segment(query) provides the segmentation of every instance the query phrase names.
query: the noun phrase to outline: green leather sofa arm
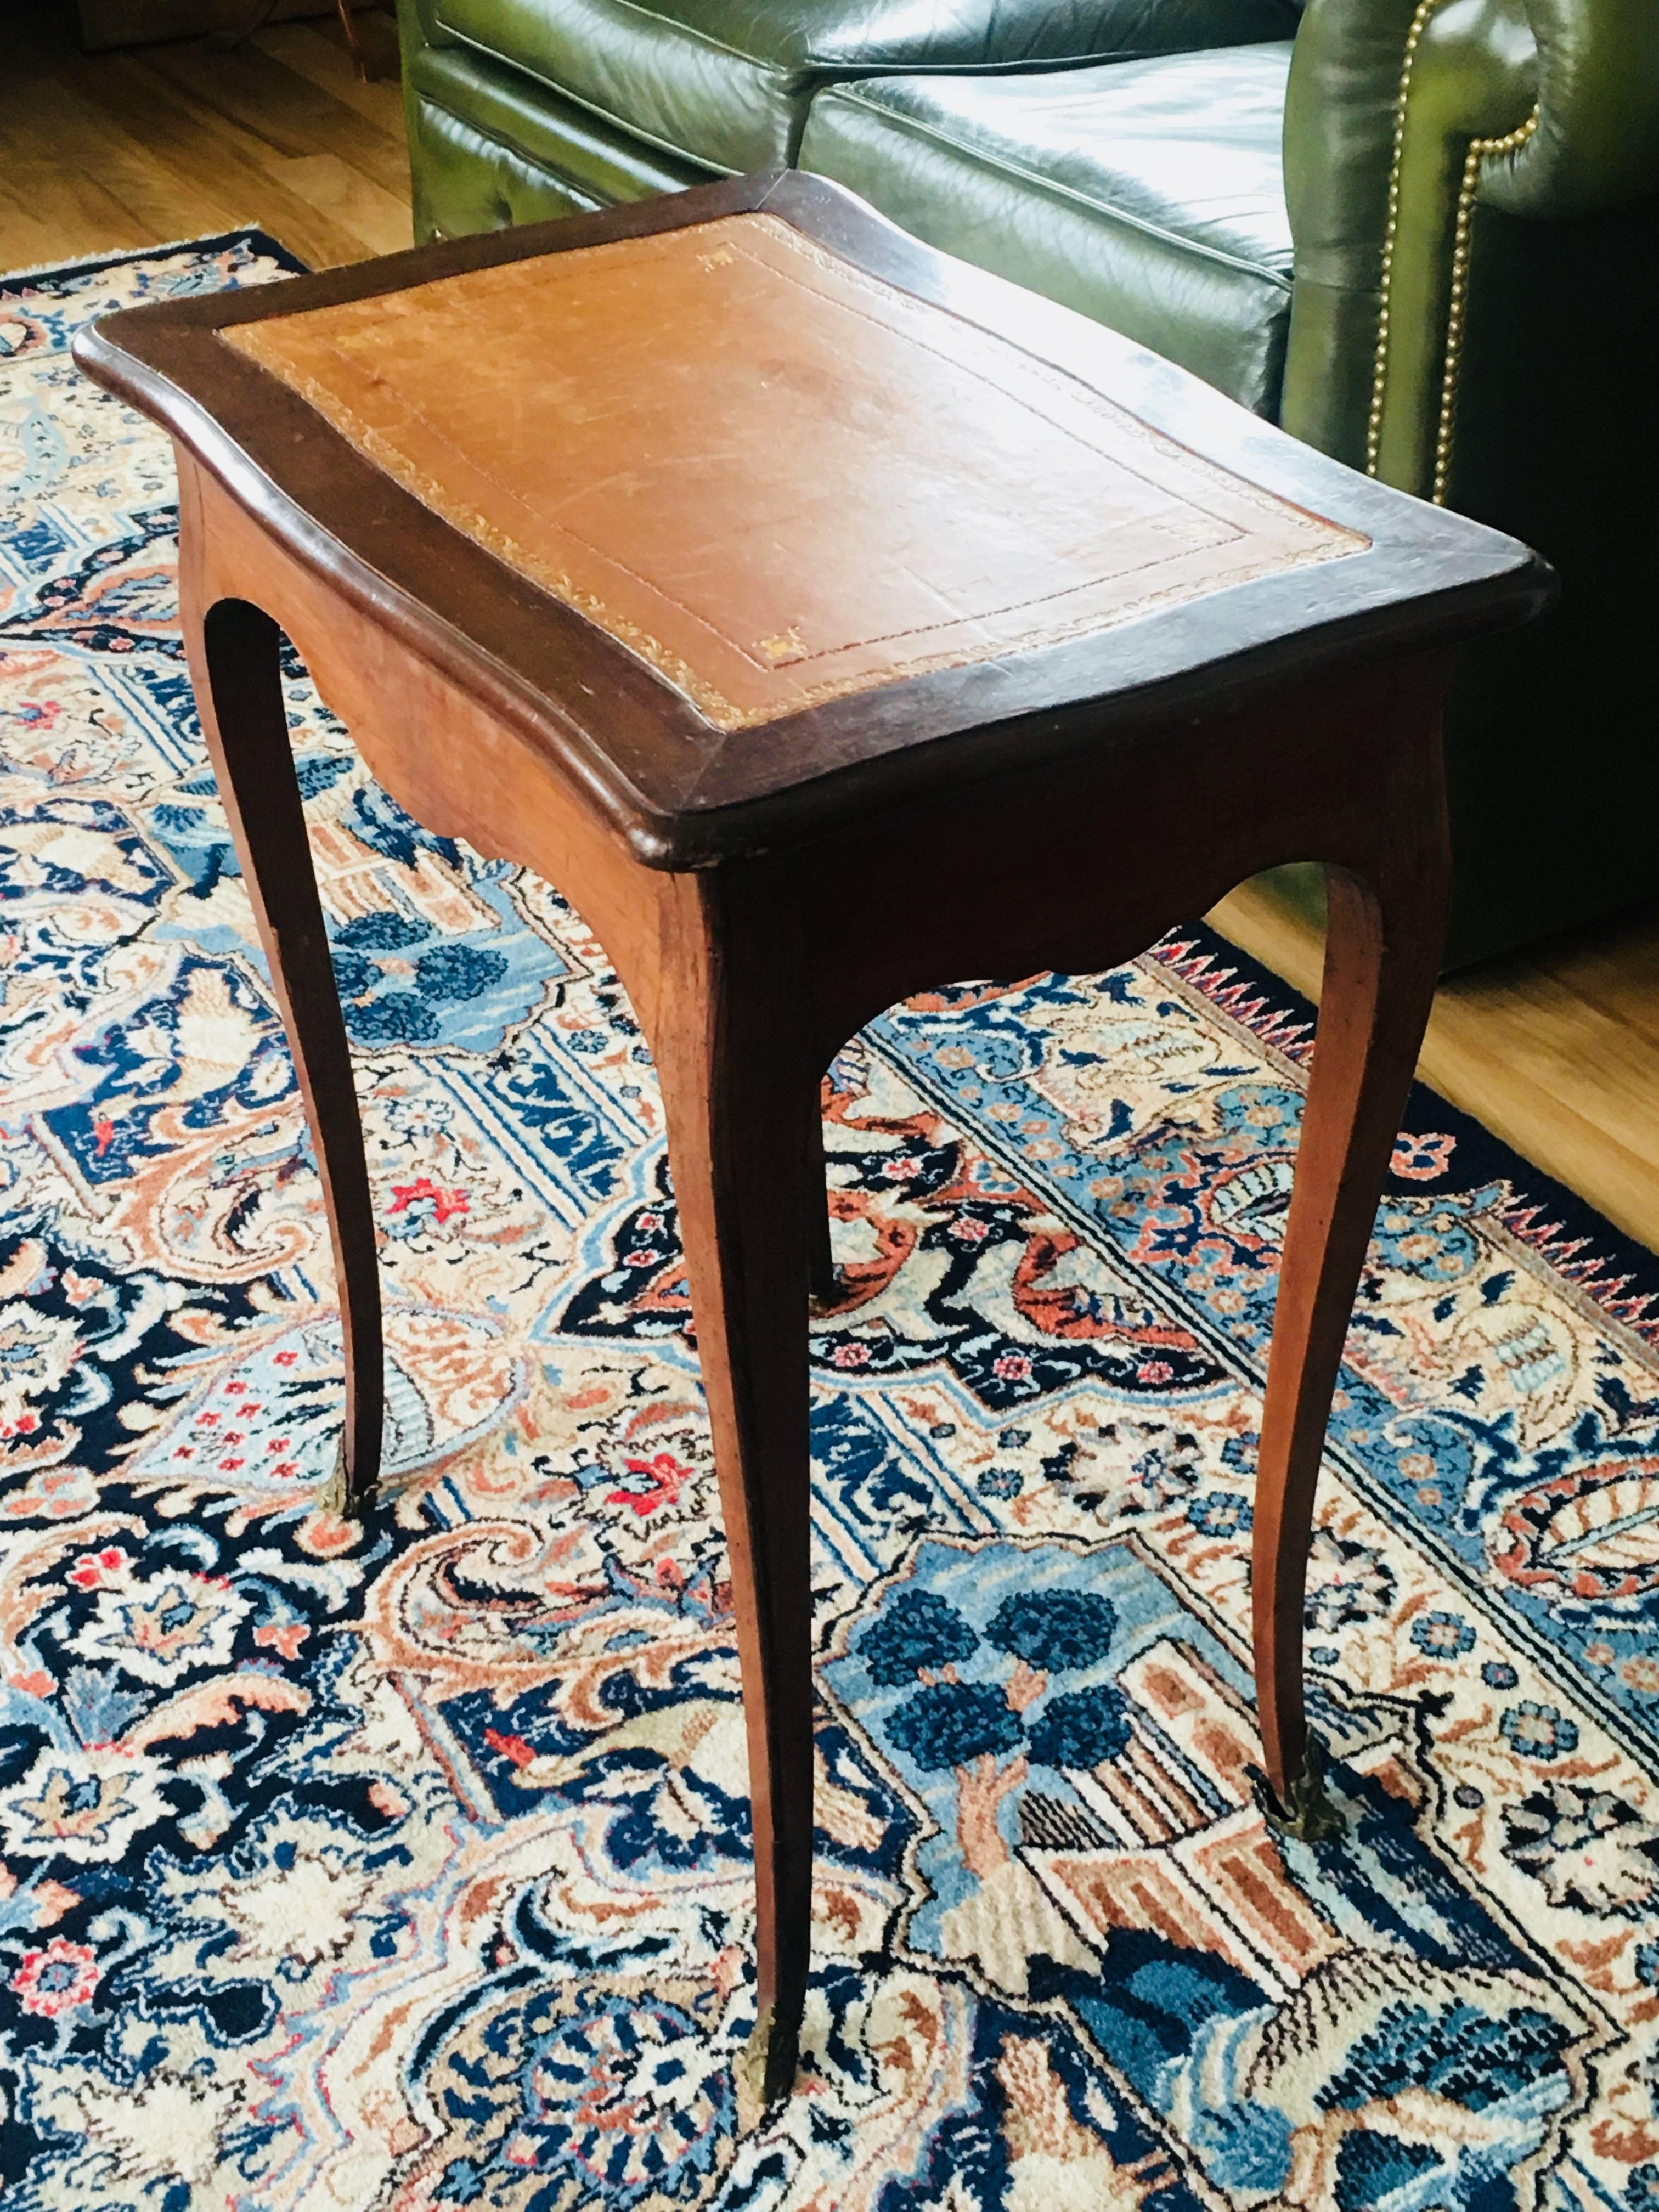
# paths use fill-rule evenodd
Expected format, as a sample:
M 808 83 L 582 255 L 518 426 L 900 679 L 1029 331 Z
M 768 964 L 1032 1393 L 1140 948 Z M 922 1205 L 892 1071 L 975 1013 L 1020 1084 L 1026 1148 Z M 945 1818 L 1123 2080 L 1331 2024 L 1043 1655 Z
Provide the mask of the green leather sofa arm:
M 1483 206 L 1528 219 L 1563 219 L 1613 212 L 1659 191 L 1659 6 L 1652 0 L 1310 0 L 1297 43 L 1285 113 L 1285 173 L 1296 254 L 1295 295 L 1281 420 L 1291 432 L 1402 489 L 1443 500 L 1452 465 L 1473 222 Z
M 1650 611 L 1659 592 L 1659 411 L 1653 407 L 1652 362 L 1659 354 L 1659 0 L 1310 0 L 1293 57 L 1285 114 L 1285 162 L 1295 276 L 1280 421 L 1292 433 L 1407 491 L 1449 504 L 1540 548 L 1562 580 L 1559 604 L 1523 638 L 1470 652 L 1448 709 L 1448 778 L 1455 863 L 1449 958 L 1454 967 L 1659 894 L 1659 749 L 1652 742 Z

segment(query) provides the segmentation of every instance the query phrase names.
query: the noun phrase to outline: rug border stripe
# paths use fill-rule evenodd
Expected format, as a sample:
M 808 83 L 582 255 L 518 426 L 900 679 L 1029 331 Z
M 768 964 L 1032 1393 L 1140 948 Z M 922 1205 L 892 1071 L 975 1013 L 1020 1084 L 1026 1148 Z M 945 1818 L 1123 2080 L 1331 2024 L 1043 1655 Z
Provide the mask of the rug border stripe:
M 1455 1139 L 1459 1165 L 1455 1176 L 1423 1182 L 1389 1177 L 1389 1189 L 1396 1194 L 1428 1194 L 1498 1180 L 1510 1182 L 1514 1195 L 1499 1216 L 1506 1231 L 1607 1319 L 1659 1352 L 1659 1256 L 1474 1116 L 1419 1080 L 1414 1081 L 1401 1123 L 1402 1133 L 1448 1133 Z M 1311 1058 L 1318 1010 L 1287 982 L 1202 922 L 1173 930 L 1146 955 L 1208 1000 L 1218 1012 L 1304 1070 Z
M 44 263 L 0 273 L 0 296 L 58 278 L 94 276 L 107 269 L 185 252 L 207 252 L 245 241 L 277 261 L 288 274 L 310 274 L 308 264 L 261 226 L 248 223 L 234 225 L 222 232 L 133 248 L 97 252 L 82 258 L 62 263 Z

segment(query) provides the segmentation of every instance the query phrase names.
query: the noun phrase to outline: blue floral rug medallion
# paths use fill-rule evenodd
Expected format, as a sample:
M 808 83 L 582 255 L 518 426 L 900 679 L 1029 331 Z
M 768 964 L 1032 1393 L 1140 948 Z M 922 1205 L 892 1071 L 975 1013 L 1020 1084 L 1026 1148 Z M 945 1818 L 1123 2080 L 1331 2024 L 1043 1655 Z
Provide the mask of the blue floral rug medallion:
M 1248 1559 L 1261 1379 L 1310 1034 L 1308 1012 L 1196 929 L 1109 975 L 942 989 L 892 1010 L 839 1055 L 827 1091 L 832 1213 L 845 1296 L 814 1333 L 819 1712 L 815 1966 L 798 2094 L 739 2136 L 730 2070 L 753 2019 L 748 1814 L 730 1593 L 653 1070 L 605 953 L 553 889 L 418 829 L 375 787 L 295 663 L 289 714 L 364 1108 L 387 1284 L 392 1481 L 363 1526 L 325 1510 L 342 1399 L 339 1334 L 315 1166 L 173 630 L 173 476 L 166 444 L 74 372 L 66 345 L 80 321 L 145 296 L 277 278 L 281 252 L 251 233 L 0 284 L 0 2191 L 9 2212 L 1655 2212 L 1659 2193 L 1659 1271 L 1464 1118 L 1419 1093 L 1378 1224 L 1334 1413 L 1308 1601 L 1310 1664 L 1345 1832 L 1310 1846 L 1269 1832 L 1254 1802 Z

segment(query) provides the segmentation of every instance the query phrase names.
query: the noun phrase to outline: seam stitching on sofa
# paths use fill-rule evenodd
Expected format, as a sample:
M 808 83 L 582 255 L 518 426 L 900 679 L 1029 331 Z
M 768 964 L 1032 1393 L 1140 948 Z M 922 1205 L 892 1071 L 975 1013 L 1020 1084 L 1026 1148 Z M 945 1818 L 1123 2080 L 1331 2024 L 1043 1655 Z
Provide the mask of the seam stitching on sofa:
M 1009 175 L 1022 178 L 1047 193 L 1066 199 L 1121 224 L 1267 283 L 1290 296 L 1291 290 L 1291 277 L 1115 207 L 1094 198 L 1062 181 L 999 158 L 995 163 Z M 961 154 L 971 155 L 972 149 L 924 122 L 860 99 L 855 90 L 840 90 L 834 96 L 897 124 L 902 128 Z
M 1021 76 L 1042 75 L 1094 66 L 1121 66 L 1137 61 L 1182 58 L 1146 53 L 1142 49 L 1129 47 L 1013 61 L 1003 60 L 933 64 L 896 58 L 887 61 L 842 60 L 813 55 L 808 56 L 802 66 L 827 73 L 834 81 L 852 82 L 891 76 L 918 76 L 946 77 Z
M 638 5 L 638 0 L 611 0 L 611 5 L 622 8 L 720 53 L 763 69 L 771 66 L 738 48 L 714 39 L 696 27 L 664 15 L 655 10 Z M 466 36 L 446 22 L 442 27 L 454 32 L 454 36 Z
M 443 102 L 417 88 L 416 96 L 424 108 L 432 110 L 460 129 L 479 138 L 501 152 L 517 158 L 532 167 L 539 168 L 586 202 L 592 211 L 599 212 L 612 203 L 593 198 L 588 187 L 582 181 L 527 149 L 482 127 L 475 119 L 460 115 Z
M 471 131 L 506 151 L 519 155 L 525 161 L 542 167 L 580 191 L 585 189 L 580 180 L 550 161 L 495 131 L 484 128 L 474 118 L 460 113 L 443 100 L 417 85 L 415 88 L 416 99 L 464 129 Z M 596 212 L 616 203 L 598 200 L 594 204 Z
M 717 39 L 696 26 L 640 4 L 640 0 L 611 0 L 611 4 L 653 22 L 670 33 L 692 40 L 713 51 L 775 76 L 787 75 L 792 65 L 769 59 Z M 1096 52 L 1042 59 L 1030 64 L 990 62 L 938 64 L 940 72 L 992 72 L 1031 68 L 1060 70 L 1113 60 L 1114 54 Z M 803 70 L 850 72 L 855 76 L 866 73 L 904 74 L 919 65 L 896 58 L 890 63 L 842 60 L 808 51 L 794 66 Z M 466 36 L 446 22 L 442 26 L 458 37 Z M 1140 58 L 1129 49 L 1131 58 Z
M 635 125 L 628 124 L 597 102 L 573 92 L 531 67 L 516 62 L 504 64 L 501 57 L 468 35 L 445 24 L 454 41 L 493 64 L 511 67 L 535 83 L 611 125 L 624 136 L 719 176 L 736 176 L 743 172 L 685 149 Z
M 1095 67 L 1131 70 L 1141 64 L 1176 65 L 1206 59 L 1218 53 L 1276 47 L 1292 48 L 1294 40 L 1276 37 L 1243 41 L 1240 46 L 1158 52 L 1132 46 L 1055 57 L 928 64 L 896 59 L 887 62 L 840 62 L 811 56 L 805 65 L 831 73 L 834 90 L 855 88 L 857 83 L 908 76 L 939 78 L 1034 77 Z

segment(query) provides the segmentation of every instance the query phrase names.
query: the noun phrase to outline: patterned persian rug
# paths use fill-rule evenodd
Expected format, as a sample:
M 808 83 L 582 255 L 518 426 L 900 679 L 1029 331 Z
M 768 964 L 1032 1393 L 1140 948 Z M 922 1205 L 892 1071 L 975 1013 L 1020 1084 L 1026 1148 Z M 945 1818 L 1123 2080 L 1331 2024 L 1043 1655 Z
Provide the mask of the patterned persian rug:
M 1334 1415 L 1307 1617 L 1316 1701 L 1347 1828 L 1317 1847 L 1275 1841 L 1253 1806 L 1247 1563 L 1261 1374 L 1310 1034 L 1308 1012 L 1196 931 L 1108 975 L 947 988 L 893 1010 L 840 1055 L 830 1085 L 831 1181 L 847 1297 L 815 1334 L 820 1811 L 813 1983 L 799 2094 L 753 2135 L 737 2136 L 729 2066 L 752 2021 L 748 1819 L 726 1575 L 653 1071 L 603 951 L 552 888 L 422 832 L 377 790 L 295 665 L 290 715 L 364 1100 L 390 1297 L 392 1486 L 367 1526 L 322 1510 L 341 1402 L 338 1332 L 314 1167 L 173 629 L 173 477 L 165 444 L 76 374 L 65 348 L 81 319 L 146 296 L 276 277 L 278 250 L 248 234 L 0 287 L 0 2191 L 12 2212 L 1176 2212 L 1194 2207 L 1463 2212 L 1659 2207 L 1659 1273 L 1469 1122 L 1420 1093 L 1379 1224 Z

